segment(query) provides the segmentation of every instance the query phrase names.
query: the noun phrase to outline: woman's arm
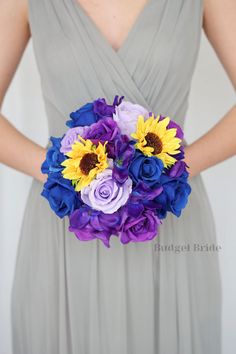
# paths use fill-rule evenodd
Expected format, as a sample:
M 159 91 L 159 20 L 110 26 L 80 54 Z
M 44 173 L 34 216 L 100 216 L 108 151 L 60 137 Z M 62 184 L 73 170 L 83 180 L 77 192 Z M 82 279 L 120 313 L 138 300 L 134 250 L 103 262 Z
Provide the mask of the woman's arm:
M 0 107 L 1 109 L 5 95 L 14 75 L 30 37 L 30 31 L 28 23 L 27 0 L 1 0 L 0 3 L 0 86 Z M 46 181 L 46 175 L 43 175 L 40 170 L 41 164 L 45 158 L 46 150 L 23 135 L 0 113 L 0 162 L 31 176 L 42 182 Z
M 209 41 L 213 47 L 227 74 L 235 90 L 236 90 L 236 0 L 204 0 L 203 29 Z M 236 154 L 236 105 L 234 105 L 217 124 L 201 137 L 187 147 L 185 160 L 189 167 L 190 177 L 196 175 L 202 171 Z

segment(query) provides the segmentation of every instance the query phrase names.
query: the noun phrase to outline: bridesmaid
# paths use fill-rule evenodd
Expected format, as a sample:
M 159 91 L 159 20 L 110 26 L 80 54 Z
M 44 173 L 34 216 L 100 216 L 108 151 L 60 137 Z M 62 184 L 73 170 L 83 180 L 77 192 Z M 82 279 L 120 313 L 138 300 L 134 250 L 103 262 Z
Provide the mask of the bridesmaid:
M 1 113 L 0 122 L 0 161 L 33 177 L 35 182 L 31 191 L 35 199 L 28 201 L 37 206 L 37 216 L 33 207 L 28 203 L 16 277 L 14 297 L 14 325 L 15 353 L 26 354 L 51 353 L 75 354 L 95 352 L 104 354 L 103 345 L 112 349 L 114 353 L 124 353 L 123 344 L 126 349 L 125 353 L 131 354 L 130 346 L 138 350 L 131 350 L 137 354 L 144 352 L 143 347 L 151 354 L 160 350 L 159 354 L 170 353 L 189 354 L 192 348 L 192 353 L 212 354 L 220 352 L 219 344 L 220 340 L 214 330 L 219 328 L 219 318 L 213 312 L 217 307 L 218 293 L 215 289 L 214 267 L 215 263 L 204 263 L 210 267 L 199 267 L 199 263 L 188 257 L 189 263 L 181 262 L 175 258 L 155 257 L 162 262 L 160 267 L 154 267 L 153 255 L 150 243 L 140 248 L 114 248 L 113 253 L 106 253 L 94 243 L 83 244 L 77 243 L 72 247 L 74 239 L 63 238 L 66 232 L 56 227 L 48 227 L 47 221 L 54 220 L 39 199 L 39 190 L 46 177 L 40 173 L 40 166 L 45 157 L 45 149 L 24 136 Z M 29 23 L 29 8 L 26 0 L 2 0 L 0 4 L 0 101 L 2 105 L 6 93 L 32 32 Z M 189 166 L 190 176 L 194 187 L 194 196 L 204 202 L 204 192 L 199 175 L 202 171 L 236 154 L 236 104 L 227 111 L 218 124 L 200 138 L 186 148 L 186 161 Z M 71 0 L 76 8 L 84 11 L 115 53 L 120 53 L 137 21 L 149 3 L 145 0 L 112 0 L 101 0 L 96 3 L 84 0 Z M 234 33 L 236 32 L 236 4 L 234 0 L 204 0 L 203 28 L 233 84 L 236 89 L 236 45 Z M 198 236 L 204 238 L 203 226 L 211 227 L 211 220 L 206 212 L 208 208 L 196 211 L 198 204 L 194 204 L 193 213 L 188 209 L 190 218 L 181 220 L 177 239 Z M 40 3 L 53 10 L 52 15 L 59 14 L 60 6 L 70 5 L 69 0 L 30 0 L 40 10 Z M 171 10 L 190 4 L 199 9 L 203 0 L 169 0 L 168 3 Z M 174 236 L 171 223 L 166 225 L 163 241 Z M 152 300 L 154 284 L 156 292 L 162 291 L 160 304 Z M 119 313 L 119 310 L 126 311 L 124 304 L 131 296 L 133 308 L 128 307 L 127 313 Z M 154 271 L 166 272 L 159 281 L 153 278 Z M 159 320 L 158 327 L 161 334 L 157 341 L 156 328 L 152 328 Z M 215 295 L 214 299 L 203 295 L 210 290 Z M 44 59 L 45 47 L 39 47 L 43 50 L 37 53 Z M 111 334 L 123 333 L 120 337 L 106 335 L 108 330 Z M 138 273 L 136 267 L 141 263 L 145 266 Z M 126 283 L 127 269 L 133 272 Z M 35 16 L 34 20 L 41 24 L 42 17 Z M 43 283 L 47 293 L 38 291 Z M 119 275 L 114 283 L 114 267 Z M 59 305 L 57 308 L 56 295 L 59 288 Z M 200 233 L 196 226 L 199 216 L 200 222 Z M 197 17 L 199 13 L 194 13 L 189 22 Z M 97 291 L 108 296 L 95 296 Z M 173 17 L 179 15 L 174 11 L 169 11 Z M 114 264 L 113 254 L 120 261 Z M 189 295 L 187 304 L 184 296 L 185 292 Z M 49 69 L 45 76 L 51 78 Z M 172 45 L 165 41 L 165 48 Z M 90 342 L 90 335 L 97 340 Z M 40 34 L 46 29 L 40 26 Z M 77 88 L 77 80 L 71 81 Z M 35 267 L 29 268 L 30 260 Z M 105 81 L 107 89 L 110 93 L 110 87 Z M 31 307 L 28 312 L 27 299 Z M 55 308 L 61 311 L 55 315 Z M 56 129 L 58 124 L 50 124 Z M 58 56 L 58 69 L 61 63 Z M 185 318 L 193 320 L 186 323 Z M 190 54 L 185 62 L 189 63 Z M 41 349 L 42 344 L 48 351 Z M 213 337 L 216 344 L 211 344 Z M 126 338 L 129 329 L 130 337 Z M 198 269 L 206 274 L 198 273 Z M 106 354 L 112 352 L 108 348 Z M 204 330 L 209 326 L 209 332 Z M 66 324 L 72 323 L 71 328 Z M 58 328 L 59 321 L 62 327 Z M 59 267 L 60 273 L 56 273 Z

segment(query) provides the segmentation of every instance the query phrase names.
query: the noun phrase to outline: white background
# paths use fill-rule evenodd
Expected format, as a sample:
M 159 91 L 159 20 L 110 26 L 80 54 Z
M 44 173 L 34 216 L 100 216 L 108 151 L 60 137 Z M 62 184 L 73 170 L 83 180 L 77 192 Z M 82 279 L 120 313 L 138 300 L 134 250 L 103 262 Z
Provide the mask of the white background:
M 236 158 L 234 157 L 202 173 L 212 205 L 217 227 L 218 244 L 222 247 L 220 254 L 220 262 L 223 285 L 223 318 L 222 322 L 223 342 L 223 354 L 231 354 L 236 353 L 236 338 L 235 334 L 236 322 L 236 283 L 235 279 L 236 259 L 236 227 L 235 218 L 236 210 L 235 206 L 236 194 Z M 23 213 L 31 178 L 4 166 L 0 166 L 0 354 L 11 354 L 10 297 L 16 253 Z M 186 141 L 190 143 L 203 134 L 218 121 L 235 102 L 235 91 L 214 52 L 203 32 L 196 70 L 193 78 L 189 109 L 187 115 L 185 129 Z M 37 142 L 45 146 L 48 135 L 45 110 L 42 99 L 39 75 L 36 66 L 31 41 L 19 66 L 3 105 L 3 113 L 12 123 L 26 135 Z

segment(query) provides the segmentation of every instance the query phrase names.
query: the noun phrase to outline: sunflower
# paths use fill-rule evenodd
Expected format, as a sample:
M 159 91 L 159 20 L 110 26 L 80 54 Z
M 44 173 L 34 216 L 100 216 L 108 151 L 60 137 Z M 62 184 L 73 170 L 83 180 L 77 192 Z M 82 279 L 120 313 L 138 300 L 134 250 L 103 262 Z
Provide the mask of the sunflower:
M 180 148 L 181 139 L 176 137 L 176 128 L 172 128 L 168 129 L 167 127 L 170 121 L 170 117 L 166 117 L 161 120 L 159 115 L 155 118 L 153 113 L 152 116 L 144 121 L 144 117 L 141 115 L 139 115 L 137 123 L 136 132 L 130 135 L 138 142 L 135 145 L 136 148 L 143 152 L 144 155 L 151 156 L 155 156 L 163 161 L 164 167 L 168 167 L 174 164 L 176 160 L 172 155 L 178 154 L 180 152 L 179 148 Z
M 82 141 L 76 141 L 72 144 L 71 151 L 65 154 L 69 157 L 60 164 L 65 167 L 62 171 L 63 177 L 67 179 L 72 180 L 72 184 L 75 186 L 75 190 L 79 191 L 89 184 L 96 176 L 99 173 L 108 167 L 107 155 L 105 147 L 107 143 L 103 144 L 99 142 L 98 146 L 94 145 L 91 140 L 87 139 L 85 140 L 80 136 L 77 137 Z

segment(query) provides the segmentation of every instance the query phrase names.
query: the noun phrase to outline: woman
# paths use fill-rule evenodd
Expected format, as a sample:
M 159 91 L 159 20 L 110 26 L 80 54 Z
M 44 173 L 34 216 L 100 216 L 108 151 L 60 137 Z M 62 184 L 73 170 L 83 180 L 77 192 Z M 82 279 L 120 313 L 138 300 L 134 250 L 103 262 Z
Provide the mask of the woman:
M 12 317 L 13 351 L 18 354 L 95 354 L 155 354 L 176 353 L 219 354 L 221 344 L 220 333 L 221 293 L 217 253 L 195 252 L 194 245 L 215 243 L 215 227 L 212 214 L 200 172 L 236 154 L 236 107 L 234 105 L 210 131 L 186 148 L 186 159 L 189 168 L 192 191 L 189 203 L 180 218 L 169 216 L 163 224 L 158 238 L 146 243 L 121 245 L 115 236 L 111 240 L 111 248 L 107 249 L 96 240 L 83 243 L 67 231 L 68 221 L 57 218 L 40 195 L 45 177 L 39 169 L 45 158 L 45 149 L 28 139 L 15 129 L 2 114 L 0 121 L 0 161 L 33 177 L 21 231 L 12 294 Z M 63 134 L 69 113 L 83 104 L 98 97 L 106 97 L 109 102 L 115 94 L 124 94 L 126 99 L 148 107 L 153 111 L 168 115 L 182 125 L 188 104 L 188 98 L 199 46 L 202 26 L 236 89 L 236 4 L 234 0 L 175 0 L 100 0 L 96 2 L 79 0 L 2 0 L 0 6 L 0 37 L 1 41 L 0 64 L 0 98 L 2 103 L 8 87 L 30 37 L 32 38 L 43 91 L 50 135 L 58 136 Z M 179 254 L 173 252 L 162 252 L 160 247 L 189 245 L 190 250 Z

